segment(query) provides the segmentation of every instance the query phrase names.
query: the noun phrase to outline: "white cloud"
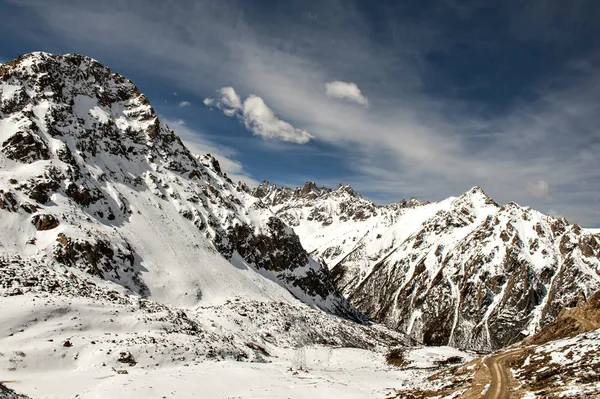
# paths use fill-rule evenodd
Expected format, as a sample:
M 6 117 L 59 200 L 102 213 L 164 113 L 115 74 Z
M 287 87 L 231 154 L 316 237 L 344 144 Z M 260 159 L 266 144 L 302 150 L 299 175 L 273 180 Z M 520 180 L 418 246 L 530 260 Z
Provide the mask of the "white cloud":
M 529 193 L 535 197 L 536 197 L 548 200 L 554 199 L 552 195 L 551 196 L 549 185 L 543 180 L 537 180 L 535 181 L 531 181 L 526 184 L 526 188 Z
M 600 173 L 597 137 L 600 70 L 598 60 L 588 64 L 584 59 L 579 71 L 564 71 L 553 77 L 544 75 L 527 89 L 540 90 L 536 97 L 527 95 L 498 114 L 482 112 L 486 107 L 425 91 L 432 75 L 425 55 L 452 48 L 454 39 L 437 26 L 435 20 L 389 22 L 393 49 L 372 41 L 371 26 L 351 4 L 342 0 L 322 1 L 315 12 L 327 19 L 327 24 L 307 24 L 305 18 L 274 18 L 270 15 L 249 16 L 235 1 L 203 0 L 172 8 L 166 14 L 158 7 L 147 7 L 147 1 L 131 0 L 116 13 L 117 0 L 93 3 L 68 1 L 14 0 L 10 3 L 25 8 L 39 19 L 39 29 L 29 33 L 42 44 L 51 45 L 49 37 L 61 36 L 71 52 L 96 53 L 104 62 L 151 76 L 178 90 L 205 92 L 224 86 L 232 86 L 246 93 L 256 93 L 277 111 L 275 118 L 301 126 L 341 156 L 348 182 L 363 181 L 362 189 L 385 193 L 389 199 L 414 194 L 432 201 L 458 194 L 474 185 L 480 185 L 499 202 L 513 201 L 543 209 L 552 207 L 571 219 L 584 220 L 586 224 L 600 225 L 600 217 L 596 214 Z M 369 112 L 347 101 L 333 101 L 323 94 L 323 83 L 337 76 L 360 83 L 377 109 Z M 551 204 L 528 193 L 526 185 L 539 179 L 551 183 L 554 199 Z M 228 107 L 230 114 L 243 120 L 243 112 Z M 268 145 L 283 143 L 269 140 Z
M 352 82 L 333 81 L 326 83 L 326 95 L 332 98 L 344 100 L 354 102 L 362 105 L 368 108 L 368 101 L 356 84 Z
M 243 121 L 246 128 L 255 135 L 268 139 L 275 139 L 300 144 L 304 144 L 310 141 L 314 137 L 306 131 L 296 128 L 289 123 L 282 120 L 277 117 L 271 108 L 267 106 L 262 98 L 255 95 L 248 96 L 242 104 L 240 97 L 232 87 L 224 87 L 218 90 L 219 95 L 218 99 L 205 98 L 204 104 L 208 106 L 215 106 L 219 109 L 227 116 L 236 117 Z
M 295 128 L 290 124 L 277 118 L 274 113 L 264 102 L 261 97 L 251 95 L 244 101 L 243 108 L 243 115 L 245 126 L 256 135 L 268 138 L 276 138 L 285 141 L 301 144 L 307 143 L 313 136 L 304 130 Z
M 178 119 L 173 122 L 173 123 L 177 125 L 185 125 L 185 121 L 182 120 L 182 119 Z
M 183 108 L 191 105 L 189 101 L 184 101 L 186 100 L 179 102 L 178 104 L 178 108 Z
M 223 106 L 229 108 L 236 109 L 241 109 L 241 100 L 239 95 L 235 91 L 232 87 L 223 87 L 218 91 L 220 95 L 218 102 Z
M 259 182 L 253 178 L 244 168 L 243 164 L 233 158 L 238 154 L 234 149 L 214 143 L 202 133 L 187 127 L 183 121 L 179 120 L 174 121 L 162 118 L 163 121 L 173 129 L 192 153 L 200 155 L 210 153 L 218 159 L 221 169 L 234 181 L 242 181 L 252 187 L 258 186 Z

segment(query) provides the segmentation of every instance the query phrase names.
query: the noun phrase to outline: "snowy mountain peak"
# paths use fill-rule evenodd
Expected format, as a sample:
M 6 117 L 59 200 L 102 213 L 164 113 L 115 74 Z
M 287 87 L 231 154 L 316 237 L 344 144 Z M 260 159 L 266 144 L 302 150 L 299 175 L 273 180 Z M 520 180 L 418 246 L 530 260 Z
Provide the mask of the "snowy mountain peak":
M 292 195 L 280 195 L 276 203 L 264 198 L 265 203 L 294 229 L 312 255 L 321 258 L 328 264 L 337 286 L 357 308 L 374 319 L 411 336 L 418 341 L 433 345 L 452 345 L 486 350 L 504 346 L 531 334 L 554 318 L 562 308 L 580 296 L 586 297 L 600 288 L 600 238 L 568 222 L 513 203 L 500 206 L 477 185 L 461 195 L 438 202 L 426 203 L 414 200 L 381 206 L 345 192 L 344 185 L 313 199 L 297 198 Z
M 470 202 L 474 204 L 485 205 L 491 205 L 496 204 L 494 200 L 479 186 L 475 186 L 470 189 L 457 198 L 457 200 L 462 201 L 466 201 Z
M 355 191 L 349 184 L 345 185 L 340 183 L 337 187 L 336 191 L 341 193 L 342 192 L 347 194 L 353 197 L 360 198 L 362 198 L 360 194 Z
M 315 182 L 311 181 L 307 181 L 302 188 L 296 189 L 293 195 L 298 198 L 312 199 L 316 199 L 318 197 L 323 194 L 323 191 L 329 191 L 325 188 L 321 189 L 318 188 Z
M 35 53 L 19 57 L 0 67 L 0 191 L 1 241 L 7 256 L 22 265 L 39 264 L 52 268 L 59 266 L 120 285 L 129 292 L 165 303 L 192 306 L 202 303 L 220 302 L 234 295 L 242 295 L 250 299 L 289 301 L 293 296 L 313 306 L 341 315 L 357 319 L 358 315 L 338 293 L 325 267 L 310 257 L 292 231 L 243 186 L 232 182 L 221 170 L 218 160 L 211 155 L 193 156 L 171 129 L 161 123 L 146 97 L 128 80 L 91 58 L 82 56 Z
M 479 186 L 474 186 L 469 190 L 466 192 L 475 195 L 482 195 L 487 197 L 487 195 L 483 189 Z

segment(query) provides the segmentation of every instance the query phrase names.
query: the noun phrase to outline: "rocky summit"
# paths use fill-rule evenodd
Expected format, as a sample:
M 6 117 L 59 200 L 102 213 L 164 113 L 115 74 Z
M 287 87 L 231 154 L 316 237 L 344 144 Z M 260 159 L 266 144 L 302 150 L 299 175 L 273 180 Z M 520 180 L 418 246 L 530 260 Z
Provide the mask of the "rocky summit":
M 210 155 L 196 156 L 189 151 L 174 132 L 160 121 L 148 100 L 131 82 L 93 59 L 79 55 L 58 55 L 32 52 L 0 66 L 0 211 L 3 260 L 25 264 L 34 260 L 52 267 L 60 266 L 121 285 L 131 293 L 173 304 L 190 304 L 216 299 L 220 296 L 247 294 L 251 297 L 270 295 L 283 297 L 279 288 L 265 289 L 264 284 L 280 286 L 304 302 L 330 312 L 357 320 L 361 317 L 337 291 L 327 268 L 309 256 L 292 230 L 257 199 L 244 190 L 244 185 L 233 182 L 221 169 L 218 160 Z M 3 277 L 0 283 L 8 294 L 32 289 L 19 276 Z
M 196 397 L 200 390 L 209 397 L 221 397 L 227 384 L 227 397 L 245 397 L 251 391 L 262 397 L 288 397 L 290 387 L 299 387 L 304 397 L 313 397 L 317 383 L 335 397 L 454 397 L 461 393 L 506 390 L 507 359 L 516 359 L 515 383 L 563 395 L 564 381 L 539 382 L 538 371 L 549 368 L 548 380 L 561 373 L 552 351 L 567 359 L 569 383 L 580 384 L 586 392 L 594 393 L 598 362 L 585 352 L 598 347 L 598 294 L 600 287 L 600 236 L 592 231 L 514 203 L 499 205 L 479 187 L 436 203 L 411 199 L 378 206 L 343 183 L 332 189 L 310 182 L 299 188 L 279 187 L 266 181 L 254 188 L 230 179 L 212 154 L 194 155 L 171 128 L 162 123 L 148 100 L 132 82 L 90 57 L 36 52 L 0 65 L 0 370 L 9 374 L 0 381 L 0 397 L 178 397 Z M 503 347 L 502 351 L 478 360 L 473 350 L 489 352 Z M 428 369 L 442 370 L 430 378 Z
M 385 206 L 378 206 L 356 194 L 351 187 L 340 185 L 335 191 L 309 183 L 298 189 L 280 188 L 265 182 L 253 192 L 282 219 L 292 226 L 311 255 L 328 264 L 338 289 L 348 297 L 353 305 L 374 320 L 412 337 L 415 341 L 428 345 L 448 345 L 479 350 L 489 350 L 503 347 L 527 337 L 552 321 L 563 308 L 584 300 L 600 288 L 600 236 L 568 222 L 513 203 L 501 207 L 479 187 L 475 187 L 460 196 L 433 203 L 424 203 L 414 199 Z

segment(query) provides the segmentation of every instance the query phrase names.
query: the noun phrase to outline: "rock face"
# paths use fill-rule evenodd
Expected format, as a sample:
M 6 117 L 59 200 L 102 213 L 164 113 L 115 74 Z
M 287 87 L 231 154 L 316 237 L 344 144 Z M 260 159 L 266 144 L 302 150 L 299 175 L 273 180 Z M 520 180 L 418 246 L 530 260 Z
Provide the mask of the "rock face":
M 9 388 L 7 388 L 4 384 L 0 383 L 0 398 L 7 399 L 29 399 L 29 397 L 17 393 L 13 390 Z
M 469 349 L 488 350 L 503 347 L 530 335 L 553 320 L 564 306 L 570 305 L 600 289 L 600 237 L 567 222 L 512 203 L 500 207 L 477 186 L 457 198 L 426 204 L 413 200 L 387 206 L 377 206 L 363 199 L 345 186 L 340 186 L 337 190 L 319 189 L 313 184 L 294 190 L 262 184 L 254 193 L 292 226 L 312 255 L 322 259 L 328 264 L 337 286 L 357 308 L 377 321 L 404 333 L 427 345 L 452 345 Z M 309 197 L 300 194 L 308 188 L 316 195 Z
M 42 214 L 38 214 L 33 217 L 31 221 L 32 223 L 38 231 L 45 230 L 50 230 L 57 227 L 59 224 L 58 220 L 52 215 Z
M 326 267 L 310 257 L 293 231 L 257 199 L 245 191 L 245 185 L 231 182 L 212 155 L 195 156 L 185 147 L 178 136 L 158 119 L 147 98 L 129 81 L 93 59 L 78 55 L 58 55 L 32 52 L 0 66 L 0 230 L 7 256 L 25 262 L 33 259 L 49 265 L 57 264 L 122 285 L 134 293 L 169 303 L 192 305 L 201 299 L 215 301 L 234 294 L 257 299 L 267 297 L 280 300 L 293 295 L 310 305 L 357 320 L 360 316 L 337 291 Z M 25 230 L 24 236 L 14 233 Z
M 426 204 L 414 198 L 385 206 L 379 206 L 363 198 L 347 185 L 340 185 L 334 190 L 318 186 L 312 182 L 308 182 L 302 187 L 294 189 L 280 188 L 265 181 L 252 193 L 269 207 L 299 235 L 303 245 L 312 255 L 325 261 L 329 266 L 340 290 L 346 295 L 350 295 L 354 289 L 370 271 L 374 261 L 382 258 L 394 247 L 398 245 L 409 235 L 410 231 L 415 230 L 427 215 L 433 215 L 440 206 L 436 204 Z M 415 215 L 409 218 L 404 215 Z

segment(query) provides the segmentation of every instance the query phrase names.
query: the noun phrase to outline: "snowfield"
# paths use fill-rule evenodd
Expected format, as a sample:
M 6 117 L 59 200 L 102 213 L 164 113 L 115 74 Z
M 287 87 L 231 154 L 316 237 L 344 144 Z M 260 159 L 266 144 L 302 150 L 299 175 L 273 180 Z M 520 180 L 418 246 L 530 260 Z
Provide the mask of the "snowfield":
M 292 362 L 283 358 L 277 362 L 262 364 L 241 363 L 229 361 L 194 364 L 188 367 L 170 367 L 147 369 L 130 369 L 128 375 L 120 375 L 108 370 L 76 370 L 68 372 L 53 372 L 42 374 L 28 374 L 16 373 L 10 376 L 17 381 L 6 385 L 32 397 L 55 398 L 76 397 L 84 399 L 107 397 L 132 398 L 160 398 L 164 397 L 181 398 L 288 398 L 306 399 L 336 397 L 361 399 L 385 397 L 390 391 L 389 386 L 408 383 L 416 377 L 417 373 L 385 369 L 375 359 L 366 366 L 352 365 L 352 360 L 371 353 L 359 350 L 345 351 L 333 349 L 328 355 L 335 359 L 329 364 L 314 363 L 308 371 L 296 373 L 288 370 Z M 64 377 L 74 383 L 64 384 Z
M 383 357 L 364 350 L 316 347 L 306 349 L 308 370 L 304 371 L 291 371 L 293 355 L 292 351 L 283 351 L 272 363 L 245 363 L 228 360 L 193 363 L 188 366 L 136 367 L 127 368 L 128 374 L 118 374 L 108 368 L 63 370 L 40 373 L 13 372 L 6 376 L 14 381 L 6 385 L 17 391 L 38 398 L 58 399 L 75 397 L 83 399 L 102 398 L 176 398 L 180 399 L 195 398 L 286 398 L 303 399 L 326 398 L 347 398 L 351 399 L 384 398 L 391 392 L 390 388 L 411 384 L 425 374 L 415 371 L 398 371 L 382 365 Z
M 84 56 L 31 53 L 0 66 L 0 397 L 5 398 L 3 385 L 34 398 L 367 398 L 402 397 L 403 392 L 443 386 L 425 379 L 432 369 L 471 360 L 474 356 L 445 345 L 487 350 L 518 340 L 552 320 L 564 305 L 574 306 L 600 288 L 600 237 L 575 225 L 511 203 L 502 208 L 477 187 L 458 197 L 427 205 L 413 199 L 379 208 L 342 184 L 334 191 L 308 183 L 294 191 L 264 184 L 254 190 L 230 179 L 212 155 L 192 155 L 172 129 L 161 123 L 146 97 L 129 81 L 93 59 Z M 548 358 L 559 366 L 569 365 L 577 378 L 588 378 L 597 369 L 593 358 L 584 352 L 598 349 L 596 333 L 590 346 L 586 340 L 557 343 Z M 582 377 L 565 349 L 575 347 L 589 369 Z M 387 364 L 392 347 L 405 364 L 396 369 Z M 517 377 L 529 381 L 532 376 L 521 372 Z
M 0 381 L 5 381 L 8 387 L 34 398 L 198 398 L 313 398 L 318 397 L 383 398 L 394 388 L 413 385 L 426 374 L 418 370 L 399 370 L 385 364 L 384 353 L 398 339 L 382 328 L 360 326 L 307 307 L 234 300 L 225 305 L 200 307 L 194 310 L 173 310 L 158 304 L 132 297 L 121 297 L 112 303 L 101 303 L 94 299 L 41 293 L 0 298 Z M 299 348 L 303 348 L 304 354 L 299 360 Z

